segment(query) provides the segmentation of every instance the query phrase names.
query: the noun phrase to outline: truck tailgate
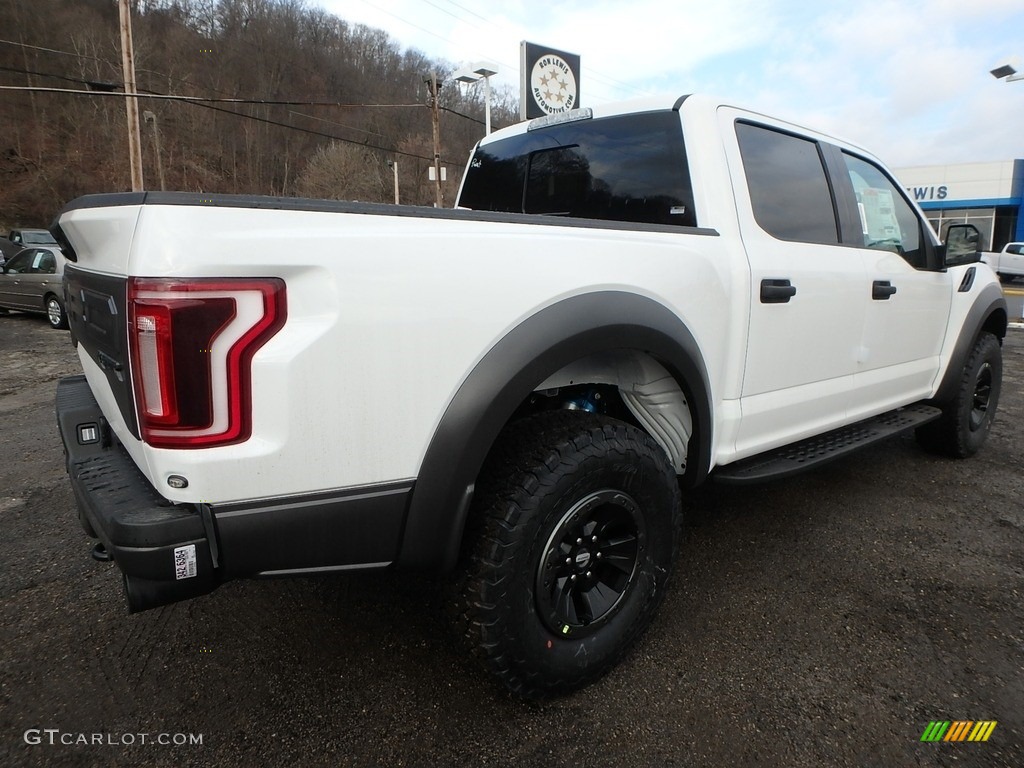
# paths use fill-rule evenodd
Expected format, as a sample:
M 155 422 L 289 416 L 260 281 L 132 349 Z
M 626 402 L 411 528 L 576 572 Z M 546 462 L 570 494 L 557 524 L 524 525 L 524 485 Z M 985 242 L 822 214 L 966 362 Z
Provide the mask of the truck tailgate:
M 126 294 L 127 278 L 90 272 L 70 265 L 65 270 L 66 304 L 70 328 L 82 351 L 90 357 L 103 372 L 126 427 L 135 438 L 139 436 L 130 377 L 127 343 Z

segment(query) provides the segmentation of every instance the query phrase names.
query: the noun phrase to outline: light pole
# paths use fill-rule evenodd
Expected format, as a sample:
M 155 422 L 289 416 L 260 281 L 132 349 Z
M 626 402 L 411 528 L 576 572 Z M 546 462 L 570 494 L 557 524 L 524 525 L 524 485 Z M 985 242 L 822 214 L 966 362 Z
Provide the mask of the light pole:
M 1024 80 L 1024 73 L 1020 72 L 1021 63 L 1019 56 L 1014 56 L 1001 63 L 990 72 L 996 79 L 1008 82 L 1012 82 Z
M 485 85 L 485 135 L 489 135 L 491 131 L 491 98 L 490 77 L 498 72 L 497 65 L 489 62 L 478 62 L 455 72 L 453 76 L 456 81 L 470 84 L 483 80 Z

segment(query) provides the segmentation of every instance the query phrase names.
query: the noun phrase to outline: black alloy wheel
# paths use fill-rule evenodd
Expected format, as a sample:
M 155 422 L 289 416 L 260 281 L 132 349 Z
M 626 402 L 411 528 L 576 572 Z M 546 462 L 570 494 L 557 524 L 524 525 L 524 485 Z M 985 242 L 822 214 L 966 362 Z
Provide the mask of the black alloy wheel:
M 614 615 L 635 576 L 640 554 L 645 544 L 646 529 L 640 509 L 635 500 L 627 494 L 606 488 L 587 495 L 568 510 L 551 535 L 545 547 L 546 555 L 537 571 L 535 591 L 539 615 L 550 630 L 563 635 L 581 636 L 599 629 Z

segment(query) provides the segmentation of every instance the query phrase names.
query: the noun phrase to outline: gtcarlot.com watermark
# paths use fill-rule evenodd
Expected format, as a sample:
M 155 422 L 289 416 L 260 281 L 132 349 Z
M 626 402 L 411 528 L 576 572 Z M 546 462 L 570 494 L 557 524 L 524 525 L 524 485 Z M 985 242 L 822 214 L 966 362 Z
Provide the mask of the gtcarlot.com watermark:
M 83 746 L 126 746 L 149 745 L 172 746 L 201 746 L 203 742 L 203 734 L 185 733 L 148 732 L 128 733 L 111 733 L 101 732 L 89 733 L 64 731 L 52 728 L 37 728 L 26 730 L 23 736 L 25 743 L 32 746 L 44 745 Z

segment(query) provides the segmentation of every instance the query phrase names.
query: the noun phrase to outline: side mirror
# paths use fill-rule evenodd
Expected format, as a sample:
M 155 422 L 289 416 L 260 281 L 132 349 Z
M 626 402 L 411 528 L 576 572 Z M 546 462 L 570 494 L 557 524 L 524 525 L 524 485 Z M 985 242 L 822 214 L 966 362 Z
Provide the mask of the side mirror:
M 973 225 L 967 224 L 956 224 L 948 228 L 945 248 L 944 265 L 946 268 L 976 263 L 980 260 L 980 246 L 981 238 L 979 230 Z

